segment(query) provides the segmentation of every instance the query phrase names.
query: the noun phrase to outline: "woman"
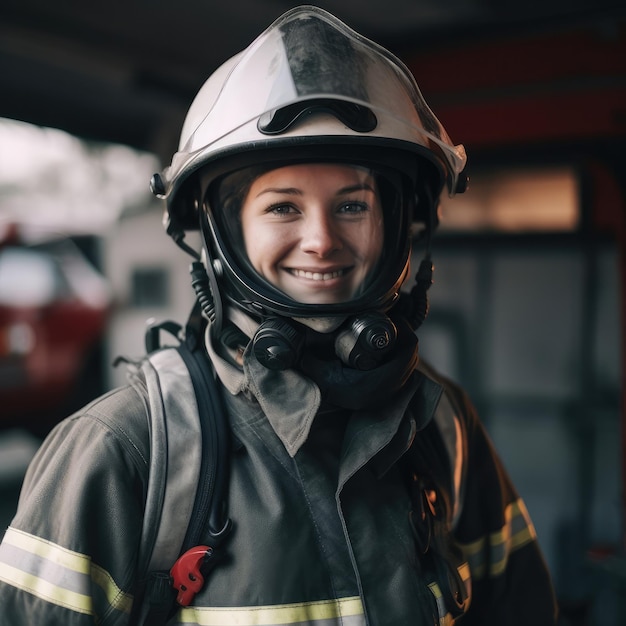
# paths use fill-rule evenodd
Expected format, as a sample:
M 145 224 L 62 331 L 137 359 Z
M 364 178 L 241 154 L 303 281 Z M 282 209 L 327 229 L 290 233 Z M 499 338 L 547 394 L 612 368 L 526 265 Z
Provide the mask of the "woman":
M 464 190 L 465 152 L 451 141 L 422 98 L 408 70 L 394 56 L 318 8 L 300 7 L 287 12 L 245 50 L 214 72 L 191 105 L 172 164 L 152 180 L 153 191 L 167 200 L 167 231 L 180 246 L 201 260 L 206 280 L 195 281 L 206 327 L 206 349 L 219 381 L 232 438 L 226 504 L 232 527 L 226 539 L 226 553 L 187 607 L 175 607 L 170 624 L 454 624 L 553 624 L 555 609 L 551 585 L 528 515 L 463 392 L 419 361 L 415 333 L 426 315 L 426 290 L 430 284 L 429 237 L 437 224 L 437 200 L 445 186 L 450 194 Z M 138 555 L 148 483 L 150 454 L 145 385 L 141 379 L 96 401 L 56 427 L 29 468 L 18 511 L 0 549 L 0 603 L 9 624 L 136 624 L 143 584 Z M 425 261 L 411 290 L 400 293 L 407 276 L 413 238 L 425 243 Z M 201 254 L 184 244 L 184 232 L 199 227 L 204 244 Z

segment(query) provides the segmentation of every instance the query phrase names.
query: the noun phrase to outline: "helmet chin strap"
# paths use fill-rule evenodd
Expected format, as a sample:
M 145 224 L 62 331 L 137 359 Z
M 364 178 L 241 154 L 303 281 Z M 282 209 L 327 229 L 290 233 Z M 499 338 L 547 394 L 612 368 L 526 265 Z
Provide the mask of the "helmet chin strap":
M 421 262 L 415 277 L 415 283 L 410 292 L 401 294 L 398 306 L 399 312 L 408 320 L 414 331 L 418 329 L 426 319 L 429 310 L 428 291 L 433 282 L 433 275 L 434 267 L 428 251 Z
M 194 259 L 190 266 L 191 283 L 203 316 L 211 323 L 211 328 L 220 331 L 222 327 L 222 307 L 220 294 L 215 273 L 209 262 L 206 250 L 206 220 L 200 218 L 200 229 L 203 234 L 203 244 L 201 252 L 196 251 L 184 241 L 185 231 L 169 211 L 164 215 L 164 225 L 167 233 L 180 248 Z

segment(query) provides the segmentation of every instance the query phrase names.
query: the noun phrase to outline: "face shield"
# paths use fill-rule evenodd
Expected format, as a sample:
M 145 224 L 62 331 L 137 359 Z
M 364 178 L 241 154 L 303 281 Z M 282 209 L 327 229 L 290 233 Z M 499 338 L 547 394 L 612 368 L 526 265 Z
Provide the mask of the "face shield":
M 403 280 L 406 267 L 408 217 L 402 197 L 402 179 L 390 170 L 377 169 L 359 164 L 317 161 L 293 164 L 249 166 L 207 183 L 203 206 L 223 272 L 235 277 L 235 301 L 265 302 L 274 313 L 279 308 L 290 316 L 309 315 L 312 309 L 319 313 L 343 315 L 347 309 L 369 307 L 389 290 L 389 281 Z

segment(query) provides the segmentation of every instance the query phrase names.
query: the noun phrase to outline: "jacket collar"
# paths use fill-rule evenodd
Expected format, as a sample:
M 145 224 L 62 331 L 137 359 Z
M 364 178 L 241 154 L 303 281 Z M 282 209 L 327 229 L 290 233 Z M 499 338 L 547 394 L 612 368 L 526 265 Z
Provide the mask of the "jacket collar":
M 410 447 L 415 433 L 425 427 L 431 419 L 438 404 L 442 389 L 440 385 L 416 369 L 401 390 L 383 406 L 374 410 L 358 410 L 353 412 L 346 431 L 342 465 L 348 475 L 376 455 L 376 472 L 382 475 Z M 322 401 L 320 389 L 312 380 L 295 370 L 273 371 L 262 366 L 251 354 L 251 341 L 245 349 L 242 370 L 222 357 L 214 347 L 207 328 L 206 343 L 207 349 L 218 376 L 228 391 L 233 395 L 241 394 L 255 398 L 290 456 L 294 457 L 307 439 L 314 419 Z M 249 336 L 254 334 L 256 323 L 240 311 L 231 308 L 229 312 L 231 320 Z
M 410 447 L 417 432 L 421 430 L 432 420 L 442 392 L 441 386 L 416 369 L 404 386 L 387 405 L 377 410 L 355 411 L 349 423 L 346 433 L 340 483 L 345 482 L 351 474 L 367 462 L 372 460 L 374 470 L 378 476 L 384 475 L 389 469 Z
M 243 356 L 243 368 L 239 368 L 220 355 L 213 342 L 208 327 L 205 338 L 207 350 L 220 381 L 232 395 L 243 394 L 256 400 L 290 456 L 294 456 L 308 437 L 311 425 L 321 403 L 321 392 L 315 383 L 295 370 L 273 371 L 262 366 L 251 354 L 251 342 L 248 343 Z M 229 317 L 247 336 L 252 337 L 258 326 L 250 317 L 235 309 L 229 309 Z

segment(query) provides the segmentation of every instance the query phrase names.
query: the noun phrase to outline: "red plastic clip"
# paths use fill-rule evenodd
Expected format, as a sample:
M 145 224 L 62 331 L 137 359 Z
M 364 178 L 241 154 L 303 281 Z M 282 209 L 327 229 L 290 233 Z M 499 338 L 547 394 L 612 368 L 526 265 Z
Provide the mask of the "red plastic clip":
M 200 567 L 206 558 L 211 556 L 213 551 L 211 547 L 207 546 L 197 546 L 190 549 L 180 556 L 171 568 L 170 573 L 173 579 L 173 587 L 178 591 L 177 598 L 177 603 L 182 606 L 188 606 L 192 601 L 194 597 L 202 588 L 204 584 L 204 577 L 200 571 Z

